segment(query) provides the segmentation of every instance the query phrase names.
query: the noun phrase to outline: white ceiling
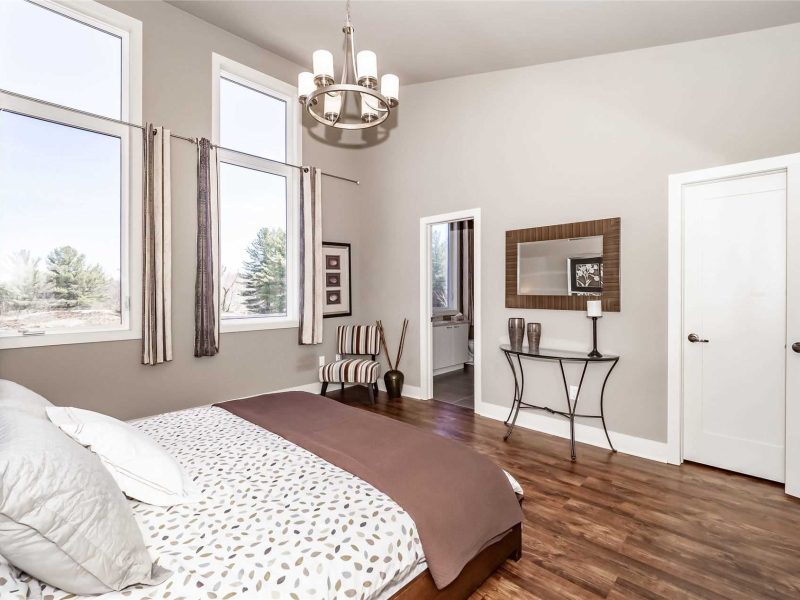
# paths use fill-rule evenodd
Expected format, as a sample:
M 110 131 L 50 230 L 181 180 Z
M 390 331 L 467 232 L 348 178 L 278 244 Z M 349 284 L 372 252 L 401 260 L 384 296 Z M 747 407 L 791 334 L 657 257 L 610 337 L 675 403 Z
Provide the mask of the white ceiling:
M 674 43 L 800 22 L 800 1 L 730 1 L 724 0 L 672 1 L 382 1 L 353 1 L 352 13 L 357 48 L 377 51 L 380 73 L 393 72 L 401 76 L 401 83 L 415 83 L 477 73 Z M 169 0 L 173 5 L 297 63 L 310 67 L 312 50 L 324 47 L 334 52 L 338 72 L 340 68 L 345 2 L 335 1 Z

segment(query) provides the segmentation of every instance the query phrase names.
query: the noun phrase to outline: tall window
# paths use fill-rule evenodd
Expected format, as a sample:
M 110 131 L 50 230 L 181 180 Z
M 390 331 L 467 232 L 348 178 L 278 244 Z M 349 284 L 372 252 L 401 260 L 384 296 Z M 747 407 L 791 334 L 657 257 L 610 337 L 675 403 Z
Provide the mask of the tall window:
M 216 83 L 216 134 L 219 146 L 220 260 L 220 299 L 223 331 L 297 326 L 296 266 L 298 170 L 281 163 L 299 161 L 298 121 L 296 91 L 292 86 L 216 55 L 214 59 Z
M 129 127 L 91 115 L 139 121 L 140 87 L 131 70 L 138 72 L 140 23 L 99 4 L 85 2 L 80 13 L 46 1 L 0 1 L 0 88 L 22 95 L 79 110 L 84 114 L 0 92 L 0 190 L 0 347 L 131 338 L 140 335 L 131 318 L 132 271 L 131 214 L 135 210 L 131 185 L 138 189 L 139 176 L 131 172 L 142 151 Z
M 450 231 L 450 223 L 438 223 L 431 226 L 432 287 L 432 307 L 435 312 L 444 312 L 457 311 L 458 262 L 458 238 L 455 233 Z

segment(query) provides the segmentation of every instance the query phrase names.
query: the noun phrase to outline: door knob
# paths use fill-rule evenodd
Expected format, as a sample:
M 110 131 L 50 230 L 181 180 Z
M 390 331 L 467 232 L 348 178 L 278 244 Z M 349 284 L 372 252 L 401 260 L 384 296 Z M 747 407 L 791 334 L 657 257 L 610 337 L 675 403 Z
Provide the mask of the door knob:
M 706 339 L 701 339 L 698 335 L 694 333 L 690 333 L 687 338 L 689 342 L 694 343 L 707 343 L 710 341 Z M 800 352 L 800 348 L 796 351 Z
M 796 342 L 792 344 L 792 350 L 797 353 L 800 353 L 800 342 Z

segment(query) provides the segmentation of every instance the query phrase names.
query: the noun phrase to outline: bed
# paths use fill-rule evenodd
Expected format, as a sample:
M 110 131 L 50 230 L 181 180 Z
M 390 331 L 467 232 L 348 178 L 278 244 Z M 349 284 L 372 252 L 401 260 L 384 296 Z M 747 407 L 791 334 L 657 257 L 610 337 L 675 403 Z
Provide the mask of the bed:
M 306 600 L 321 598 L 386 599 L 466 598 L 506 558 L 520 558 L 521 528 L 517 524 L 487 543 L 448 585 L 439 589 L 431 575 L 415 521 L 398 503 L 363 479 L 258 424 L 231 412 L 231 407 L 226 405 L 190 409 L 146 418 L 135 424 L 171 453 L 203 489 L 203 501 L 166 508 L 129 501 L 150 553 L 173 574 L 159 586 L 134 586 L 92 598 L 227 600 L 235 598 Z M 80 598 L 41 583 L 0 562 L 0 598 L 41 598 L 49 600 Z M 259 399 L 259 403 L 269 403 L 270 395 Z

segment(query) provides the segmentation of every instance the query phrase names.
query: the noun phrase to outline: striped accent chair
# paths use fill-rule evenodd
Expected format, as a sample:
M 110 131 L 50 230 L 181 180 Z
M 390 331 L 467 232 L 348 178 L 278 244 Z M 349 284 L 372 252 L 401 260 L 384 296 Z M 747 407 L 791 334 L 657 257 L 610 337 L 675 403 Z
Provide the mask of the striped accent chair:
M 329 383 L 340 383 L 343 390 L 346 383 L 366 385 L 370 401 L 374 405 L 377 392 L 377 383 L 380 373 L 380 365 L 375 359 L 379 351 L 379 332 L 377 326 L 371 325 L 351 325 L 347 326 L 339 326 L 337 330 L 337 353 L 342 357 L 319 368 L 319 379 L 322 384 L 321 395 L 325 396 Z M 370 355 L 370 359 L 360 357 Z

